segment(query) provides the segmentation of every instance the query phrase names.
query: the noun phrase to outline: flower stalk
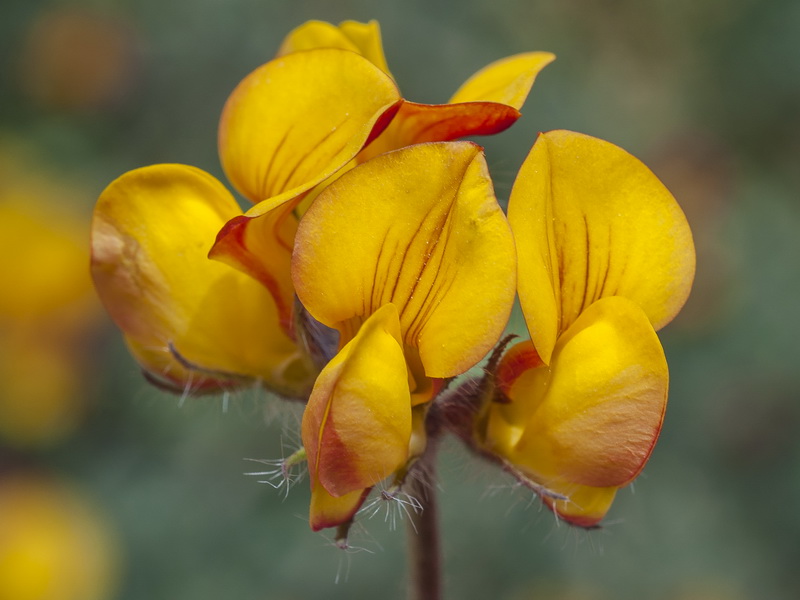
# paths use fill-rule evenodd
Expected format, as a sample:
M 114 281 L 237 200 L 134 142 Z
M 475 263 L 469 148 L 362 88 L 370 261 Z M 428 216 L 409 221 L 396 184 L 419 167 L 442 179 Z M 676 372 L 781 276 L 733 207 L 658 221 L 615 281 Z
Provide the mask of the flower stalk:
M 409 600 L 439 600 L 442 596 L 442 554 L 441 535 L 439 515 L 436 464 L 439 442 L 438 435 L 429 435 L 426 450 L 409 474 L 407 493 L 418 501 L 422 508 L 410 516 L 407 526 L 407 546 L 409 581 L 408 596 Z

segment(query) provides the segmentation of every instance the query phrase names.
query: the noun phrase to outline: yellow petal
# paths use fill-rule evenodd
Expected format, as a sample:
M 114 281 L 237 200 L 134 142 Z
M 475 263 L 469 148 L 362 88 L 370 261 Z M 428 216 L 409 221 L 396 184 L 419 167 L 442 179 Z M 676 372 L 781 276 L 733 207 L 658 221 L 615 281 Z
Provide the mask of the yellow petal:
M 291 31 L 283 40 L 276 56 L 279 57 L 300 51 L 324 48 L 336 48 L 358 52 L 358 46 L 345 33 L 341 28 L 331 23 L 317 20 L 310 20 Z
M 429 405 L 419 405 L 412 408 L 412 432 L 409 444 L 409 461 L 410 461 L 422 455 L 427 447 L 428 440 L 426 419 L 428 411 Z
M 406 101 L 401 105 L 397 114 L 384 132 L 366 147 L 358 156 L 358 161 L 363 162 L 380 154 L 418 143 L 455 140 L 463 137 L 479 135 L 490 135 L 501 132 L 511 126 L 521 115 L 515 107 L 493 102 L 473 102 L 437 105 L 420 104 Z
M 561 518 L 574 525 L 589 528 L 595 526 L 605 517 L 614 499 L 618 488 L 614 487 L 599 488 L 568 483 L 551 481 L 549 486 L 550 490 L 567 497 L 567 500 L 559 500 L 545 496 L 541 499 Z
M 521 305 L 531 337 L 544 362 L 548 363 L 558 335 L 569 327 L 584 309 L 598 299 L 611 296 L 622 296 L 640 304 L 657 330 L 669 322 L 679 311 L 688 296 L 694 275 L 695 255 L 691 232 L 682 211 L 671 194 L 647 167 L 625 151 L 605 141 L 569 131 L 554 131 L 540 135 L 521 169 L 513 188 L 509 204 L 509 218 L 515 237 L 519 259 L 518 286 Z
M 361 321 L 390 301 L 398 308 L 404 344 L 418 350 L 426 376 L 441 378 L 459 374 L 476 364 L 497 341 L 507 321 L 514 296 L 515 262 L 513 241 L 507 221 L 497 204 L 481 148 L 468 142 L 420 144 L 379 156 L 353 169 L 323 191 L 304 216 L 297 233 L 291 273 L 299 299 L 317 320 L 342 332 L 343 339 L 349 339 Z
M 510 460 L 515 459 L 515 447 L 535 410 L 535 404 L 546 392 L 549 381 L 550 368 L 540 368 L 544 364 L 530 340 L 525 340 L 514 345 L 506 351 L 497 367 L 496 380 L 498 396 L 488 408 L 488 418 L 481 434 L 483 443 L 489 451 Z M 512 400 L 512 390 L 517 384 L 524 385 L 523 394 L 517 386 Z
M 397 114 L 385 131 L 364 149 L 358 157 L 359 162 L 364 162 L 380 154 L 418 143 L 454 140 L 469 136 L 497 134 L 508 128 L 521 116 L 519 112 L 540 70 L 555 59 L 554 55 L 544 52 L 534 52 L 509 57 L 491 64 L 474 75 L 457 91 L 448 104 L 435 105 L 404 102 Z
M 511 385 L 508 404 L 496 404 L 491 408 L 488 447 L 494 447 L 533 479 L 549 488 L 560 481 L 599 488 L 623 486 L 636 477 L 649 457 L 660 431 L 667 402 L 668 375 L 667 364 L 659 341 L 646 315 L 635 303 L 620 297 L 601 299 L 588 308 L 559 339 L 550 365 L 527 370 Z
M 556 476 L 547 477 L 546 485 L 538 479 L 538 475 L 516 465 L 509 461 L 504 454 L 495 452 L 489 447 L 489 452 L 495 454 L 504 470 L 515 477 L 521 484 L 535 492 L 546 506 L 552 510 L 561 518 L 574 525 L 589 528 L 598 524 L 604 517 L 608 511 L 619 488 L 615 486 L 605 487 L 595 487 L 578 484 Z
M 330 495 L 319 482 L 312 482 L 309 520 L 312 531 L 318 531 L 325 528 L 334 527 L 347 522 L 352 519 L 368 495 L 370 488 L 354 491 L 339 497 Z
M 537 352 L 530 339 L 516 344 L 507 350 L 497 368 L 495 380 L 499 391 L 508 396 L 514 383 L 520 375 L 529 370 L 542 366 L 543 362 Z
M 386 73 L 391 75 L 384 54 L 380 29 L 378 22 L 374 20 L 365 23 L 350 20 L 340 23 L 339 27 L 342 31 L 358 48 L 358 52 Z
M 311 394 L 302 420 L 302 438 L 307 453 L 312 482 L 318 481 L 331 495 L 339 497 L 374 485 L 402 466 L 407 460 L 412 426 L 411 407 L 405 359 L 402 350 L 397 309 L 388 303 L 365 322 L 355 337 L 322 370 Z
M 97 201 L 92 228 L 92 273 L 98 293 L 109 313 L 125 334 L 132 351 L 151 376 L 179 387 L 211 388 L 230 384 L 227 375 L 257 377 L 280 392 L 305 386 L 305 382 L 290 380 L 298 359 L 296 347 L 280 329 L 276 307 L 267 290 L 256 281 L 220 263 L 208 260 L 206 255 L 220 227 L 241 211 L 232 196 L 215 178 L 198 169 L 182 165 L 157 165 L 128 172 L 109 185 Z
M 476 73 L 462 85 L 450 100 L 450 103 L 475 102 L 494 102 L 508 105 L 518 110 L 522 107 L 539 72 L 546 66 L 555 60 L 555 55 L 548 52 L 531 52 L 516 55 L 499 60 L 489 65 Z
M 290 32 L 283 41 L 278 52 L 278 57 L 300 51 L 324 48 L 336 48 L 353 51 L 363 56 L 386 73 L 389 73 L 382 46 L 380 28 L 378 22 L 374 20 L 364 23 L 353 21 L 344 21 L 337 26 L 323 21 L 312 20 L 307 22 Z
M 297 226 L 297 220 L 292 211 L 295 202 L 283 202 L 279 200 L 275 208 L 267 209 L 269 201 L 259 204 L 259 210 L 266 209 L 264 213 L 257 218 L 241 214 L 228 221 L 219 232 L 215 242 L 209 253 L 209 258 L 223 262 L 258 280 L 270 291 L 277 308 L 281 325 L 287 335 L 291 335 L 294 294 L 290 268 L 292 247 Z
M 235 187 L 253 202 L 279 197 L 289 200 L 309 190 L 341 168 L 356 155 L 371 137 L 375 137 L 389 122 L 400 101 L 399 93 L 392 79 L 363 57 L 348 51 L 327 48 L 294 53 L 273 60 L 255 70 L 238 85 L 224 106 L 219 129 L 219 151 L 224 170 Z

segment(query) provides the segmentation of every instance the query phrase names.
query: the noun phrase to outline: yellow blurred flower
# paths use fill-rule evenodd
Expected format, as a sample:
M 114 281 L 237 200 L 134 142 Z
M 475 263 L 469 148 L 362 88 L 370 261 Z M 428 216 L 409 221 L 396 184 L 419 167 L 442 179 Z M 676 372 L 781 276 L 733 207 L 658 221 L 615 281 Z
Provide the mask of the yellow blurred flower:
M 52 441 L 71 431 L 79 421 L 85 408 L 87 357 L 85 345 L 99 315 L 99 306 L 93 295 L 88 270 L 88 252 L 85 246 L 87 227 L 78 210 L 69 204 L 80 192 L 48 180 L 46 171 L 11 158 L 9 148 L 0 154 L 0 256 L 0 278 L 4 283 L 0 302 L 0 437 L 11 443 L 25 445 Z
M 104 519 L 91 504 L 77 492 L 55 481 L 32 475 L 11 475 L 0 478 L 0 598 L 12 600 L 105 600 L 112 597 L 117 578 L 118 558 L 114 537 Z

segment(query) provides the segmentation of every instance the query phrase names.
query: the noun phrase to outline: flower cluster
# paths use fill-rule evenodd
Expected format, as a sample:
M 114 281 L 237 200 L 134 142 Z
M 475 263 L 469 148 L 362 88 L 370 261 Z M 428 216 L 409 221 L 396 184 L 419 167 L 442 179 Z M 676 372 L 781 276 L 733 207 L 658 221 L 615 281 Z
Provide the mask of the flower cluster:
M 275 58 L 245 77 L 226 102 L 219 127 L 219 153 L 228 181 L 254 205 L 244 213 L 224 185 L 198 168 L 174 164 L 153 165 L 126 173 L 104 190 L 94 212 L 91 267 L 97 291 L 150 382 L 175 392 L 214 392 L 257 383 L 281 396 L 306 402 L 301 433 L 311 481 L 310 523 L 314 530 L 349 523 L 375 485 L 389 477 L 400 487 L 434 431 L 451 430 L 480 455 L 498 463 L 537 490 L 556 512 L 573 523 L 590 527 L 604 516 L 616 491 L 640 472 L 659 434 L 667 396 L 667 366 L 655 330 L 674 317 L 688 295 L 695 267 L 690 229 L 674 199 L 650 171 L 636 159 L 607 142 L 568 131 L 541 133 L 516 179 L 506 216 L 496 199 L 482 148 L 459 138 L 498 133 L 514 123 L 539 71 L 555 58 L 550 53 L 532 52 L 499 60 L 473 75 L 445 105 L 419 104 L 403 99 L 386 65 L 377 23 L 345 22 L 337 26 L 313 20 L 290 32 Z M 518 293 L 531 338 L 503 354 L 499 343 Z M 447 382 L 478 364 L 496 346 L 483 379 L 445 391 Z

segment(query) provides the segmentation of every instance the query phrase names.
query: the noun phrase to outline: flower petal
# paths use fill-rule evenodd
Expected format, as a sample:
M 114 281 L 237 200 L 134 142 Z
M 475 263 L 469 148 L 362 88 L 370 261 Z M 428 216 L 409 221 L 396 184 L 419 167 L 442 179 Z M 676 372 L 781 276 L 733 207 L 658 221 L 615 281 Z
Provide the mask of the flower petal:
M 305 373 L 295 380 L 291 370 L 298 368 L 297 348 L 278 326 L 278 312 L 267 290 L 257 282 L 227 266 L 207 259 L 206 255 L 218 229 L 241 210 L 231 195 L 216 179 L 199 169 L 182 165 L 167 164 L 142 168 L 126 173 L 108 186 L 97 201 L 92 228 L 92 273 L 98 293 L 110 315 L 125 334 L 128 342 L 143 367 L 153 376 L 180 388 L 187 386 L 203 389 L 230 386 L 230 376 L 261 377 L 268 386 L 287 393 L 306 387 Z
M 388 303 L 366 320 L 358 333 L 326 366 L 318 377 L 304 413 L 302 425 L 303 444 L 307 452 L 312 482 L 318 481 L 332 495 L 338 497 L 372 486 L 402 466 L 407 460 L 412 426 L 411 405 L 407 371 L 401 343 L 397 309 Z
M 359 53 L 386 73 L 391 75 L 385 57 L 382 42 L 380 27 L 376 20 L 372 20 L 366 23 L 349 20 L 340 23 L 339 26 L 345 35 L 357 46 Z
M 405 101 L 392 121 L 383 133 L 367 146 L 358 156 L 358 162 L 364 162 L 377 155 L 417 143 L 455 140 L 466 136 L 483 135 L 491 135 L 503 131 L 512 125 L 521 115 L 515 107 L 493 102 L 474 102 L 437 105 L 421 104 Z
M 539 72 L 546 66 L 555 60 L 555 55 L 548 52 L 531 52 L 511 56 L 494 62 L 480 70 L 467 80 L 450 99 L 451 104 L 467 102 L 493 102 L 507 105 L 518 110 L 522 107 Z
M 509 220 L 514 231 L 519 259 L 518 283 L 520 300 L 531 337 L 544 362 L 548 363 L 558 335 L 569 327 L 584 309 L 600 298 L 622 295 L 642 306 L 656 330 L 661 328 L 677 314 L 688 296 L 694 275 L 695 255 L 691 232 L 682 211 L 670 193 L 645 165 L 623 150 L 605 141 L 569 131 L 553 131 L 540 135 L 521 169 L 513 188 L 509 204 Z
M 330 23 L 316 20 L 311 20 L 298 27 L 289 33 L 283 41 L 278 52 L 278 57 L 295 52 L 321 48 L 336 48 L 353 51 L 363 56 L 386 73 L 389 73 L 382 46 L 380 28 L 378 22 L 374 20 L 364 23 L 353 21 L 345 21 L 336 26 Z
M 435 105 L 404 102 L 394 119 L 380 136 L 362 151 L 358 158 L 359 162 L 363 162 L 377 155 L 417 143 L 454 140 L 469 136 L 497 134 L 508 128 L 521 116 L 520 110 L 538 74 L 544 67 L 555 59 L 555 55 L 545 52 L 532 52 L 509 57 L 491 64 L 474 75 L 457 91 L 448 104 Z
M 400 101 L 399 93 L 392 79 L 366 59 L 352 52 L 336 49 L 316 49 L 277 58 L 255 70 L 238 85 L 227 101 L 222 114 L 219 131 L 219 151 L 224 170 L 235 187 L 254 203 L 279 196 L 288 200 L 306 192 L 341 168 L 356 155 L 371 137 L 375 137 L 390 120 Z
M 318 531 L 325 528 L 334 527 L 349 521 L 354 517 L 368 495 L 370 488 L 354 491 L 341 496 L 334 496 L 327 492 L 319 482 L 312 482 L 309 518 L 310 525 L 313 531 Z
M 420 144 L 380 156 L 353 169 L 323 191 L 305 215 L 297 232 L 291 272 L 299 299 L 317 320 L 340 331 L 344 340 L 350 339 L 362 321 L 384 304 L 391 303 L 398 307 L 404 344 L 418 350 L 426 376 L 439 378 L 458 375 L 477 363 L 496 342 L 507 322 L 514 296 L 515 255 L 513 241 L 507 221 L 497 204 L 481 148 L 468 142 Z
M 668 375 L 667 364 L 659 341 L 646 315 L 635 303 L 619 296 L 599 300 L 584 311 L 557 343 L 550 365 L 527 370 L 516 379 L 509 391 L 510 403 L 492 405 L 487 446 L 498 450 L 533 479 L 549 488 L 562 482 L 599 488 L 624 486 L 636 477 L 649 457 L 660 431 L 667 402 Z
M 566 482 L 550 481 L 549 490 L 567 496 L 568 500 L 559 500 L 545 496 L 541 498 L 559 517 L 574 525 L 587 528 L 595 526 L 604 518 L 611 506 L 617 491 L 618 487 L 610 487 L 600 488 L 588 486 L 583 486 Z
M 295 202 L 284 202 L 277 200 L 277 206 L 257 218 L 241 214 L 228 221 L 217 235 L 216 240 L 208 255 L 211 259 L 223 262 L 254 278 L 263 284 L 271 294 L 278 310 L 280 322 L 286 334 L 292 336 L 292 320 L 294 296 L 294 289 L 291 279 L 291 253 L 297 226 L 297 220 L 292 211 Z M 270 201 L 265 201 L 260 208 L 265 208 Z

